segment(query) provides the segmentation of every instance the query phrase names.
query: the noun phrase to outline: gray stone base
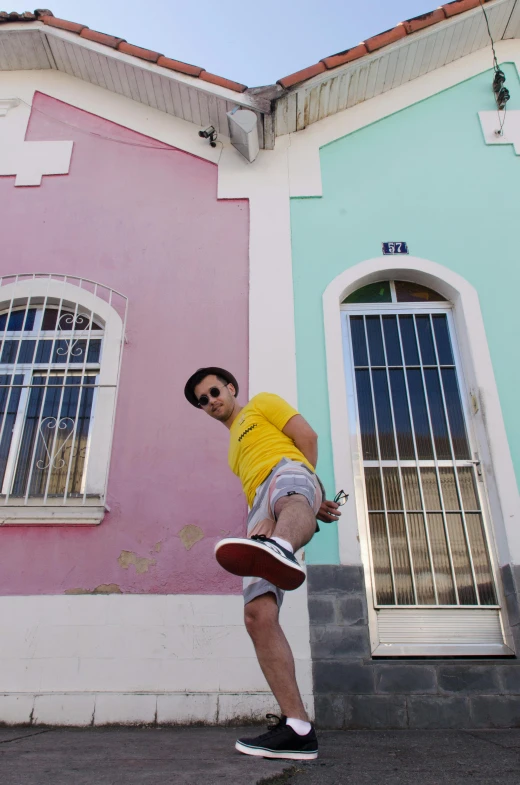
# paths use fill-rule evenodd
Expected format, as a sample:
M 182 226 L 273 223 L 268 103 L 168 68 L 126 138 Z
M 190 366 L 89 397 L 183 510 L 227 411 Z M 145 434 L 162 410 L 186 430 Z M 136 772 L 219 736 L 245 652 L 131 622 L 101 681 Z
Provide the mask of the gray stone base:
M 520 660 L 516 658 L 376 659 L 371 658 L 363 568 L 358 566 L 308 566 L 308 583 L 316 722 L 320 728 L 337 729 L 387 729 L 414 728 L 418 729 L 503 728 L 520 727 Z M 501 570 L 510 621 L 517 651 L 520 651 L 520 568 L 508 565 Z

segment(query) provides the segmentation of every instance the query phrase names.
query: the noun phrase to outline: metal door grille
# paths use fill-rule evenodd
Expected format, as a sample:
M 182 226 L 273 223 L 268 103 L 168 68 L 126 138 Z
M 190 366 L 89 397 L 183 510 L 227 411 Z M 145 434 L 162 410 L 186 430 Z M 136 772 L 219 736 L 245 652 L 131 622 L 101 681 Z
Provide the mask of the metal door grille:
M 376 606 L 496 606 L 497 600 L 484 526 L 478 479 L 479 463 L 472 458 L 446 312 L 385 313 L 351 313 L 348 317 L 352 347 L 376 599 Z

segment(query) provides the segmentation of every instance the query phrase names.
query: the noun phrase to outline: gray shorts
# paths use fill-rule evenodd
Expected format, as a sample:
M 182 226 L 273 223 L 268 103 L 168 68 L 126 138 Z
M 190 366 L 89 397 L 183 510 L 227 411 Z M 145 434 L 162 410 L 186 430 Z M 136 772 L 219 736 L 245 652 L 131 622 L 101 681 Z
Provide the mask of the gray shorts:
M 276 520 L 274 508 L 279 499 L 288 495 L 299 494 L 304 496 L 315 513 L 319 511 L 322 501 L 322 492 L 320 483 L 317 477 L 306 465 L 299 462 L 284 458 L 274 468 L 264 482 L 257 488 L 252 508 L 249 513 L 247 530 L 249 534 L 259 522 L 265 519 Z M 262 595 L 271 592 L 275 595 L 279 608 L 281 606 L 285 592 L 263 578 L 253 577 L 245 577 L 243 581 L 243 591 L 245 604 Z

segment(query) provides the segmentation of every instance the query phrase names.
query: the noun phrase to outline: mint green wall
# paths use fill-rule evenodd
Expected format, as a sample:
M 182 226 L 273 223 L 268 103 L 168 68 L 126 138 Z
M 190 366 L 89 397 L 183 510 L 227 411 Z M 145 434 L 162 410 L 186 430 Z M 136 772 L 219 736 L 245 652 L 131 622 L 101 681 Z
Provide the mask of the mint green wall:
M 518 347 L 520 298 L 520 161 L 512 146 L 485 146 L 477 112 L 493 109 L 492 70 L 334 142 L 321 150 L 323 198 L 292 199 L 291 206 L 299 408 L 319 432 L 320 455 L 318 469 L 330 495 L 334 492 L 322 306 L 322 293 L 333 278 L 352 265 L 381 255 L 381 241 L 406 240 L 412 255 L 431 260 L 454 270 L 473 284 L 479 295 L 513 460 L 520 477 L 520 368 Z M 309 563 L 338 563 L 337 526 L 322 524 L 322 531 L 308 548 Z M 508 110 L 520 108 L 520 82 L 514 66 L 506 65 L 507 85 L 512 95 Z

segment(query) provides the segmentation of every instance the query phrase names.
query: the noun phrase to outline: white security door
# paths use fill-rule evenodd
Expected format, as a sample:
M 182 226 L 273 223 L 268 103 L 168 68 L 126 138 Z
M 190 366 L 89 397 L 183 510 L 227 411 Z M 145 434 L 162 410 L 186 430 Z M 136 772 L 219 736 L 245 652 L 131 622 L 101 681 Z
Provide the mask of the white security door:
M 364 485 L 372 583 L 371 590 L 377 623 L 376 655 L 450 653 L 511 653 L 504 645 L 493 566 L 486 533 L 485 514 L 487 506 L 481 468 L 465 415 L 449 305 L 423 303 L 414 306 L 348 304 L 343 306 L 352 386 L 356 401 L 360 456 Z M 395 284 L 391 282 L 392 298 L 395 302 Z

